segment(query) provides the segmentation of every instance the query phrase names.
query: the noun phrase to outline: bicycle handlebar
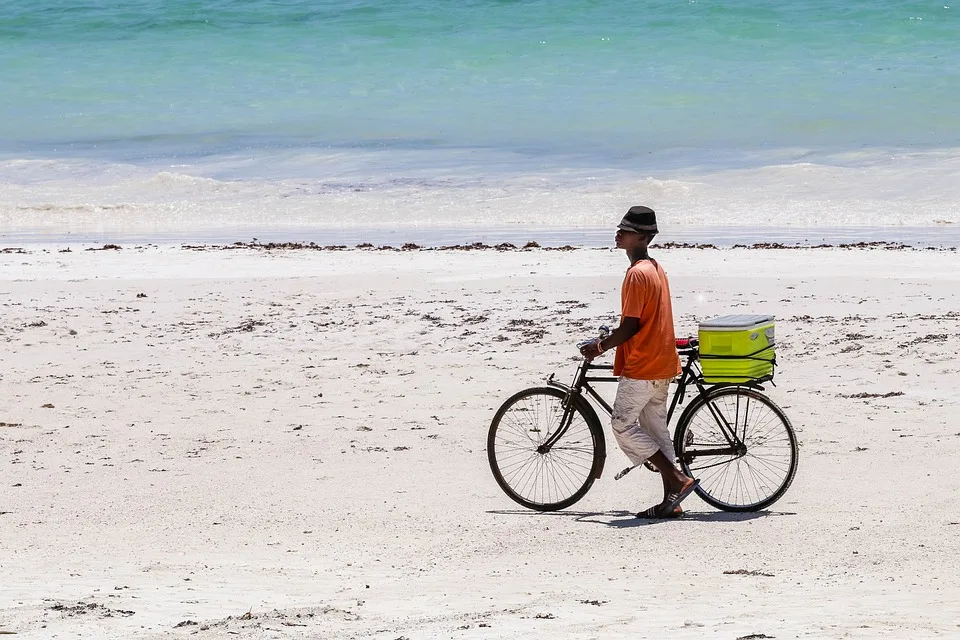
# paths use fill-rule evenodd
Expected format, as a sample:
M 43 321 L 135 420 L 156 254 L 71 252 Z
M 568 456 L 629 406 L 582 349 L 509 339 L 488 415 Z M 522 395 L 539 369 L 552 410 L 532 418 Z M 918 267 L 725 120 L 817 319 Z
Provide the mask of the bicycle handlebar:
M 675 339 L 676 347 L 679 350 L 684 350 L 697 349 L 699 345 L 699 339 L 692 337 Z M 612 333 L 611 329 L 605 325 L 603 325 L 599 328 L 600 334 L 597 338 L 594 338 L 577 343 L 577 348 L 580 349 L 586 345 L 607 337 Z
M 599 336 L 596 338 L 594 338 L 577 343 L 578 350 L 586 345 L 605 338 L 609 336 L 612 332 L 610 328 L 606 325 L 601 325 L 599 328 Z

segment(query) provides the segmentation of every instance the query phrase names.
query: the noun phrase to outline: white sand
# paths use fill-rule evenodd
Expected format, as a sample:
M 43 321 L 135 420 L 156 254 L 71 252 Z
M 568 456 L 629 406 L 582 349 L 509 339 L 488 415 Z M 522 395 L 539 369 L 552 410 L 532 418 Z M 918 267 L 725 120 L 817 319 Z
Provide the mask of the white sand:
M 686 519 L 648 524 L 630 515 L 659 499 L 659 480 L 642 469 L 615 483 L 612 475 L 627 463 L 611 441 L 606 473 L 582 501 L 564 513 L 538 514 L 512 504 L 494 483 L 486 462 L 485 435 L 494 410 L 508 395 L 554 372 L 567 379 L 576 365 L 574 343 L 615 320 L 624 256 L 617 251 L 441 252 L 187 251 L 174 248 L 89 252 L 0 254 L 0 630 L 24 638 L 527 638 L 655 637 L 898 638 L 960 637 L 960 479 L 954 471 L 960 450 L 960 313 L 960 260 L 956 252 L 861 250 L 665 250 L 657 253 L 672 277 L 678 328 L 692 332 L 699 318 L 731 311 L 777 314 L 780 368 L 772 396 L 792 418 L 802 443 L 799 475 L 785 498 L 762 514 L 726 514 L 690 498 Z M 854 399 L 844 395 L 893 391 L 902 396 Z

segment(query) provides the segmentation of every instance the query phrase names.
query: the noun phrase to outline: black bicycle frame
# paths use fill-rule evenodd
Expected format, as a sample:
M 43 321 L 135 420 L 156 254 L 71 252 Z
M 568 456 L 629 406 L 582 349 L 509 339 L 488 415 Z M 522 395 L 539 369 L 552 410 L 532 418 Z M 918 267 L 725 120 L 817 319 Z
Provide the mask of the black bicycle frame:
M 619 382 L 619 378 L 612 375 L 590 375 L 595 371 L 612 371 L 614 365 L 594 364 L 590 360 L 583 359 L 578 367 L 573 384 L 568 386 L 554 380 L 552 374 L 546 381 L 548 385 L 565 390 L 568 394 L 564 400 L 564 411 L 560 427 L 537 450 L 542 454 L 548 452 L 551 448 L 565 433 L 571 424 L 574 411 L 573 397 L 589 397 L 605 411 L 608 415 L 612 414 L 612 407 L 589 383 Z M 708 386 L 704 383 L 702 373 L 697 365 L 698 359 L 698 349 L 693 348 L 679 350 L 680 356 L 686 356 L 687 360 L 676 382 L 678 386 L 674 394 L 668 410 L 667 423 L 669 424 L 678 405 L 682 404 L 688 386 L 693 385 L 697 388 L 698 394 L 704 396 L 715 389 L 732 386 L 747 386 L 761 390 L 764 388 L 756 383 L 722 383 Z M 731 426 L 727 420 L 711 402 L 706 404 L 728 443 L 729 447 L 714 449 L 700 449 L 695 451 L 696 456 L 734 455 L 739 457 L 746 453 L 746 448 L 737 431 L 736 426 Z

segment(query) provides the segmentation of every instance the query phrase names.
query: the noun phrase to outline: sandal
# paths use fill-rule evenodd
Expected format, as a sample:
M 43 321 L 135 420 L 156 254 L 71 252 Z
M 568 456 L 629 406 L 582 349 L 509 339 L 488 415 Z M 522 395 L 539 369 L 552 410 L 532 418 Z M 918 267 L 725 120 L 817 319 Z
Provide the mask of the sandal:
M 665 519 L 678 518 L 682 516 L 684 512 L 679 506 L 674 508 L 672 511 L 666 512 L 664 508 L 665 504 L 661 503 L 650 507 L 636 514 L 636 518 L 649 519 Z
M 668 494 L 663 504 L 664 511 L 672 511 L 679 506 L 681 502 L 693 492 L 699 484 L 699 479 L 694 479 L 679 492 L 673 492 Z

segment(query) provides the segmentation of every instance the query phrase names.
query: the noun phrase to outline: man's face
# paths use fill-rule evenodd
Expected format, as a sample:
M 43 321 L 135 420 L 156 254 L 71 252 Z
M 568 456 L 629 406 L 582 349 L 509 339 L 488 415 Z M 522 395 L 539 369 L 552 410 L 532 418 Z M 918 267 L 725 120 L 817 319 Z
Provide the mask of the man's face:
M 646 249 L 652 236 L 646 234 L 642 234 L 632 231 L 622 229 L 618 229 L 615 236 L 616 247 L 628 251 L 632 251 L 638 249 Z

